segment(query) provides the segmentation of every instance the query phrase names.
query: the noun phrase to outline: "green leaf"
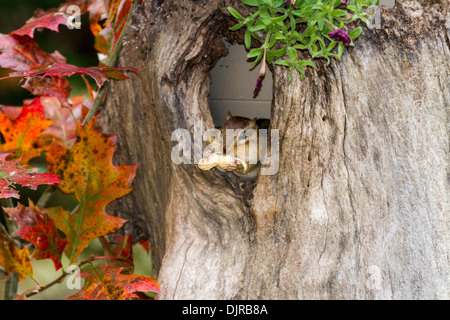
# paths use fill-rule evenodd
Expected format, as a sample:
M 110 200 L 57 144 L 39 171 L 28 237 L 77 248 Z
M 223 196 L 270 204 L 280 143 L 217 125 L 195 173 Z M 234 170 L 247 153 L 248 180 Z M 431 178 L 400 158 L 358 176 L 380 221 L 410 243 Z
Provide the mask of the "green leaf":
M 360 25 L 359 27 L 353 30 L 349 35 L 350 39 L 352 39 L 352 40 L 358 37 L 362 32 L 362 28 Z
M 307 48 L 306 46 L 301 44 L 298 44 L 294 46 L 295 49 L 304 50 Z
M 290 26 L 293 31 L 295 31 L 296 27 L 296 21 L 294 16 L 291 12 L 289 15 L 290 22 Z
M 260 17 L 258 22 L 260 22 L 266 26 L 270 25 L 272 21 L 270 16 L 266 15 L 264 15 L 261 13 Z
M 251 35 L 248 29 L 247 29 L 244 36 L 245 47 L 248 49 L 250 49 L 251 43 Z
M 360 17 L 360 20 L 366 23 L 366 25 L 370 25 L 370 23 L 368 19 L 364 17 Z
M 347 11 L 339 9 L 336 9 L 332 11 L 333 16 L 336 17 L 340 17 L 345 16 L 347 15 Z
M 239 20 L 244 20 L 244 19 L 236 10 L 231 7 L 227 7 L 227 8 L 231 15 L 234 15 L 232 16 Z
M 281 41 L 286 39 L 286 35 L 283 32 L 279 31 L 280 32 L 276 32 L 275 31 L 274 36 L 276 39 Z
M 353 12 L 355 12 L 357 10 L 355 6 L 350 4 L 347 5 L 347 10 L 349 10 Z
M 285 66 L 289 66 L 292 64 L 288 61 L 284 60 L 278 60 L 274 62 L 276 63 L 274 64 L 279 65 Z
M 298 56 L 296 50 L 292 47 L 288 47 L 287 50 L 288 55 L 291 60 L 294 61 L 298 60 Z
M 284 5 L 284 0 L 277 0 L 273 5 L 272 7 L 275 8 L 277 8 L 283 5 Z
M 311 54 L 311 57 L 314 58 L 321 56 L 323 56 L 323 52 L 321 51 L 315 51 L 317 50 L 313 51 Z
M 253 32 L 250 32 L 252 37 L 257 40 L 260 41 L 261 39 L 261 37 L 257 34 Z
M 254 26 L 249 26 L 248 29 L 250 32 L 253 32 L 261 30 L 266 28 L 266 25 L 265 25 L 261 23 L 259 24 L 258 24 Z
M 277 39 L 274 35 L 272 36 L 271 36 L 268 46 L 268 48 L 272 48 L 275 44 L 277 40 Z
M 287 13 L 282 16 L 279 16 L 271 18 L 271 22 L 279 22 L 284 21 L 287 17 L 288 16 Z
M 300 17 L 301 18 L 305 18 L 311 16 L 314 12 L 314 10 L 312 8 L 308 7 L 301 10 L 296 10 L 291 12 L 296 16 Z
M 337 42 L 338 41 L 332 41 L 329 45 L 327 49 L 329 51 L 330 51 L 336 46 Z
M 260 53 L 252 63 L 250 66 L 252 68 L 257 65 L 260 60 L 261 60 L 263 56 L 263 52 L 260 52 Z
M 317 21 L 318 27 L 320 31 L 322 31 L 324 26 L 325 21 L 323 20 L 325 19 L 320 19 L 318 20 Z
M 231 27 L 230 28 L 231 31 L 235 31 L 241 28 L 242 26 L 243 28 L 244 23 L 241 22 L 241 23 L 235 25 Z
M 268 51 L 274 56 L 277 57 L 281 57 L 286 54 L 286 49 L 284 46 L 283 48 L 276 50 L 272 50 Z
M 321 3 L 318 3 L 314 5 L 313 4 L 312 9 L 323 11 L 325 10 L 325 5 Z
M 315 63 L 309 60 L 303 60 L 297 63 L 302 66 L 310 66 L 314 68 L 315 70 L 316 68 L 316 67 Z
M 259 0 L 241 0 L 241 2 L 247 5 L 252 6 L 259 6 L 261 1 Z
M 341 42 L 339 42 L 338 47 L 338 56 L 341 57 L 343 53 L 345 48 L 344 49 L 344 44 Z
M 362 5 L 361 1 L 356 1 L 355 3 L 358 11 L 359 13 L 362 9 Z
M 304 68 L 297 63 L 295 65 L 296 70 L 299 71 L 303 76 L 304 74 Z
M 262 48 L 257 48 L 252 50 L 247 54 L 247 58 L 252 58 L 262 54 L 263 50 Z

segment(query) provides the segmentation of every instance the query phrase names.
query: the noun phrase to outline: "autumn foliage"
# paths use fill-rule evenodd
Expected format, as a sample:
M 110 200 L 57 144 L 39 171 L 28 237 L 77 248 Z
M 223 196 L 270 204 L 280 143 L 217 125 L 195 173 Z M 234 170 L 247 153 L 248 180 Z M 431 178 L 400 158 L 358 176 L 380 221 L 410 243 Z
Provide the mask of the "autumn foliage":
M 133 274 L 132 236 L 117 234 L 127 220 L 106 213 L 107 205 L 132 191 L 131 184 L 136 172 L 136 165 L 114 165 L 112 161 L 116 145 L 116 137 L 103 134 L 97 125 L 97 107 L 105 98 L 105 88 L 109 79 L 122 80 L 128 77 L 125 73 L 138 71 L 132 68 L 115 68 L 113 64 L 119 51 L 124 28 L 130 14 L 138 2 L 130 0 L 69 0 L 58 8 L 39 12 L 22 27 L 7 34 L 0 34 L 0 67 L 12 70 L 7 78 L 20 78 L 22 87 L 30 91 L 34 98 L 24 101 L 21 107 L 0 106 L 0 202 L 6 223 L 0 223 L 0 265 L 11 279 L 15 274 L 19 281 L 33 275 L 31 259 L 51 259 L 56 270 L 62 269 L 61 281 L 70 274 L 62 264 L 62 255 L 67 256 L 70 265 L 78 266 L 85 281 L 81 290 L 67 298 L 74 299 L 146 299 L 148 292 L 159 293 L 159 286 L 154 278 Z M 66 58 L 56 51 L 52 53 L 44 52 L 34 38 L 35 33 L 44 28 L 56 31 L 70 23 L 66 8 L 70 5 L 77 5 L 81 14 L 89 14 L 90 29 L 95 37 L 95 47 L 101 55 L 99 66 L 79 67 L 66 63 Z M 46 197 L 57 189 L 76 198 L 77 206 L 71 212 L 60 206 L 49 208 Z M 90 96 L 73 96 L 68 78 L 75 74 L 92 78 L 97 86 L 93 88 L 85 81 Z M 21 199 L 21 189 L 35 190 L 39 185 L 49 185 L 37 203 L 22 204 L 15 199 Z M 91 256 L 88 260 L 79 261 L 80 254 L 97 238 L 104 248 L 104 256 Z M 44 174 L 30 165 L 31 159 L 45 155 L 47 170 Z M 24 299 L 44 290 L 52 284 L 39 284 L 32 290 L 18 294 L 18 298 Z M 145 239 L 133 239 L 147 247 Z

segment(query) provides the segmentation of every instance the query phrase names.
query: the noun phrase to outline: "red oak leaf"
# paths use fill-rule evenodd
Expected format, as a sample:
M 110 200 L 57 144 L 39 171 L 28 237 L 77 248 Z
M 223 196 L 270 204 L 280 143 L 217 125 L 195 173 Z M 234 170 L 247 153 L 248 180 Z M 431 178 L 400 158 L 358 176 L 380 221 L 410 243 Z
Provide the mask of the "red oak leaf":
M 36 96 L 56 97 L 63 105 L 68 106 L 67 99 L 71 89 L 71 86 L 68 79 L 60 77 L 31 77 L 26 80 L 26 82 L 21 86 Z
M 100 300 L 127 300 L 136 299 L 140 297 L 139 293 L 152 292 L 159 293 L 159 286 L 156 279 L 147 276 L 132 274 L 122 274 L 120 269 L 111 267 L 107 265 L 102 265 L 98 267 L 91 268 L 81 274 L 81 276 L 85 278 L 85 287 L 75 294 L 66 298 L 69 299 Z
M 15 233 L 23 239 L 33 243 L 35 247 L 32 257 L 36 259 L 45 259 L 50 258 L 53 262 L 56 270 L 58 270 L 62 267 L 61 260 L 61 255 L 66 243 L 65 239 L 61 238 L 53 222 L 46 213 L 40 210 L 31 203 L 29 207 L 26 207 L 20 204 L 14 208 L 4 208 L 4 209 L 11 219 L 19 225 L 19 230 Z
M 99 238 L 105 252 L 105 256 L 112 258 L 107 258 L 106 263 L 112 267 L 126 269 L 127 273 L 132 273 L 134 266 L 133 261 L 132 238 L 130 234 L 125 236 L 121 235 L 115 235 L 112 237 L 110 236 L 115 243 L 109 242 L 103 237 Z
M 39 66 L 48 65 L 54 63 L 65 63 L 66 60 L 59 52 L 55 51 L 54 53 L 50 54 L 40 49 L 39 46 L 35 40 L 27 36 L 13 36 L 0 34 L 0 67 L 16 70 L 26 70 L 38 67 Z
M 88 75 L 94 79 L 100 88 L 108 78 L 119 79 L 124 79 L 129 78 L 119 70 L 128 71 L 132 71 L 138 73 L 137 69 L 133 68 L 126 68 L 98 67 L 79 67 L 64 63 L 56 63 L 51 65 L 37 68 L 10 73 L 9 76 L 2 78 L 3 79 L 18 77 L 43 77 L 47 76 L 58 77 L 67 77 L 76 74 Z
M 131 184 L 136 172 L 136 165 L 125 165 L 115 166 L 112 161 L 116 146 L 115 145 L 116 138 L 106 136 L 96 128 L 95 118 L 84 127 L 77 123 L 76 141 L 70 149 L 54 142 L 46 154 L 48 171 L 57 174 L 65 183 L 57 187 L 66 194 L 74 194 L 80 205 L 78 211 L 72 214 L 59 208 L 48 208 L 47 210 L 59 230 L 64 232 L 68 241 L 65 251 L 71 262 L 76 260 L 81 251 L 93 240 L 101 236 L 115 232 L 122 227 L 126 220 L 106 214 L 105 208 L 108 204 L 132 191 Z
M 34 30 L 38 28 L 46 28 L 58 32 L 59 25 L 67 25 L 69 22 L 69 17 L 65 13 L 61 12 L 55 12 L 51 13 L 47 13 L 38 17 L 33 17 L 26 22 L 26 24 L 19 29 L 9 33 L 11 35 L 24 36 L 28 36 L 32 38 L 34 33 Z
M 46 11 L 39 9 L 36 10 L 34 16 L 28 20 L 24 26 L 19 29 L 12 32 L 9 34 L 20 35 L 26 35 L 33 38 L 34 30 L 38 28 L 46 28 L 58 32 L 59 25 L 68 25 L 71 20 L 71 16 L 76 13 L 79 13 L 81 15 L 87 12 L 88 2 L 90 1 L 84 0 L 68 0 L 57 8 L 50 9 Z M 76 11 L 72 10 L 71 6 L 76 6 Z
M 12 188 L 12 184 L 19 184 L 35 190 L 38 185 L 59 183 L 61 182 L 56 175 L 45 173 L 36 173 L 37 168 L 29 170 L 19 164 L 19 160 L 6 161 L 6 157 L 10 154 L 0 152 L 0 198 L 8 198 L 10 197 L 19 198 L 18 191 Z

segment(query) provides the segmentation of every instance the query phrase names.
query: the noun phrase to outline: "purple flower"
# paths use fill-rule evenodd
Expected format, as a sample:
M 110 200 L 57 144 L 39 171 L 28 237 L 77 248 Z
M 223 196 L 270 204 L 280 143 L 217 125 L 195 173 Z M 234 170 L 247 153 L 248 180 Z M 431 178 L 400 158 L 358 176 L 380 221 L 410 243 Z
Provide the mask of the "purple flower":
M 341 0 L 341 4 L 336 8 L 342 9 L 346 9 L 349 2 L 349 0 Z
M 259 92 L 260 91 L 262 86 L 263 78 L 262 76 L 259 76 L 257 80 L 256 86 L 254 90 L 253 95 L 256 96 Z
M 335 30 L 328 33 L 328 34 L 332 39 L 336 41 L 340 41 L 345 45 L 349 45 L 351 42 L 351 40 L 347 32 L 341 29 L 335 29 Z
M 293 6 L 294 8 L 296 1 L 297 0 L 286 0 L 284 1 L 285 3 L 285 7 Z

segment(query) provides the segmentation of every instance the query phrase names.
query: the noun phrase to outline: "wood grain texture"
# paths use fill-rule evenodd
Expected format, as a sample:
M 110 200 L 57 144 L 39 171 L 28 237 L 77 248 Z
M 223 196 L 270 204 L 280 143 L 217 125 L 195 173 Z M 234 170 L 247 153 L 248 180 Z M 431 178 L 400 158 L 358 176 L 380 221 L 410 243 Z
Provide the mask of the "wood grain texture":
M 171 132 L 179 127 L 193 132 L 194 120 L 202 120 L 205 129 L 213 127 L 208 107 L 209 69 L 227 52 L 220 39 L 224 36 L 242 42 L 242 33 L 231 33 L 227 30 L 233 23 L 226 11 L 228 5 L 245 10 L 237 1 L 146 1 L 133 16 L 120 58 L 120 66 L 132 66 L 140 69 L 140 76 L 131 76 L 130 80 L 113 83 L 100 123 L 105 131 L 118 135 L 117 163 L 139 163 L 133 193 L 111 207 L 112 211 L 129 220 L 129 230 L 148 234 L 161 292 L 159 299 L 446 299 L 450 296 L 449 121 L 450 84 L 449 15 L 437 5 L 426 7 L 415 1 L 404 2 L 392 10 L 382 9 L 382 29 L 365 29 L 362 35 L 344 55 L 341 62 L 333 61 L 329 66 L 319 63 L 317 70 L 309 70 L 304 81 L 295 74 L 292 82 L 288 84 L 289 71 L 282 67 L 274 67 L 274 98 L 272 108 L 271 127 L 280 131 L 280 167 L 277 175 L 261 176 L 242 193 L 236 177 L 214 171 L 204 172 L 193 165 L 174 165 L 170 157 L 172 147 Z

